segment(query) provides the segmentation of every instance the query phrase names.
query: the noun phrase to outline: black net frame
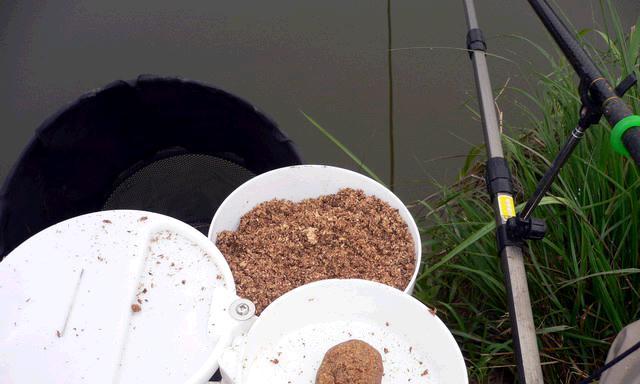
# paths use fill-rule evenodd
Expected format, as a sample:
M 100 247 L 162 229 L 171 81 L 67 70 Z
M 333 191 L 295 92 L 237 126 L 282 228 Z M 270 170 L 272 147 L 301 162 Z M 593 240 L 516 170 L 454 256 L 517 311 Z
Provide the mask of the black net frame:
M 259 174 L 276 168 L 302 163 L 293 142 L 267 117 L 247 102 L 222 90 L 195 82 L 181 79 L 142 76 L 133 81 L 118 81 L 100 90 L 87 94 L 49 119 L 40 126 L 12 169 L 0 190 L 0 259 L 33 234 L 51 225 L 72 217 L 101 210 L 113 192 L 131 176 L 160 159 L 189 154 L 214 157 L 232 163 L 252 174 Z

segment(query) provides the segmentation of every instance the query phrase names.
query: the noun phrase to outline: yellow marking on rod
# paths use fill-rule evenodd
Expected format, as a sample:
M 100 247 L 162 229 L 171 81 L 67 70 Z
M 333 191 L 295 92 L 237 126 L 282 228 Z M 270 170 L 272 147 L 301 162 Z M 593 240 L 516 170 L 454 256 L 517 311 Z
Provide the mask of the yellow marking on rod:
M 516 214 L 513 197 L 509 195 L 499 194 L 498 196 L 499 208 L 501 217 L 505 221 L 512 217 L 516 217 Z

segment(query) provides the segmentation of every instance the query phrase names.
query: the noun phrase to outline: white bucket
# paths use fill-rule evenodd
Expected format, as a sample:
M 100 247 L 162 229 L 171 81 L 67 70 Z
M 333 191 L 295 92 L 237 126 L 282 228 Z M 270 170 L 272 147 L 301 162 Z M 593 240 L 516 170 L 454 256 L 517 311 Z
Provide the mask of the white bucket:
M 416 262 L 416 268 L 409 283 L 404 292 L 411 294 L 414 288 L 421 261 L 421 239 L 416 223 L 406 207 L 399 198 L 383 185 L 370 178 L 358 173 L 341 168 L 322 165 L 301 165 L 281 168 L 259 175 L 244 183 L 228 196 L 220 206 L 212 220 L 208 235 L 215 244 L 217 234 L 225 230 L 237 230 L 241 217 L 259 204 L 276 198 L 297 201 L 309 198 L 315 198 L 322 195 L 333 194 L 344 188 L 362 189 L 366 194 L 375 196 L 386 202 L 392 207 L 398 210 L 400 215 L 407 225 L 414 242 L 414 247 Z

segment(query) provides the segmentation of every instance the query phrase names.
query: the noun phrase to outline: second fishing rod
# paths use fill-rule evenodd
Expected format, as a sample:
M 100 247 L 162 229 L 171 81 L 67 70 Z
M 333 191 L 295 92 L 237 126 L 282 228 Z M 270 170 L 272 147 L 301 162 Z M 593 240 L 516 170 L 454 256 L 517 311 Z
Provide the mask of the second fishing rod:
M 572 65 L 580 79 L 579 88 L 582 105 L 576 127 L 546 173 L 538 184 L 534 193 L 520 213 L 515 214 L 512 177 L 503 154 L 500 134 L 485 54 L 486 44 L 478 24 L 473 0 L 464 0 L 468 24 L 467 45 L 473 62 L 488 159 L 486 166 L 486 185 L 494 207 L 498 250 L 503 266 L 518 375 L 521 383 L 542 383 L 543 379 L 533 317 L 524 264 L 523 245 L 525 240 L 541 240 L 547 231 L 543 220 L 533 218 L 532 213 L 589 127 L 599 122 L 603 115 L 612 126 L 611 143 L 615 151 L 630 157 L 640 166 L 640 116 L 636 116 L 621 98 L 637 81 L 632 73 L 615 88 L 610 85 L 578 42 L 545 0 L 528 0 L 531 5 Z

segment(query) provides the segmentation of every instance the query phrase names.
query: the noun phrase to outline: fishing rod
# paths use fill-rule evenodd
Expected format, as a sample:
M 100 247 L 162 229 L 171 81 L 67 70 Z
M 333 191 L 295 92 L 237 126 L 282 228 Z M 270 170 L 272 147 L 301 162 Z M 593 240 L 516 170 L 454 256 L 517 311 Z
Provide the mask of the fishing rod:
M 507 163 L 504 157 L 498 121 L 485 53 L 486 45 L 477 20 L 474 0 L 464 0 L 467 22 L 469 29 L 467 36 L 467 45 L 473 64 L 488 160 L 486 164 L 486 184 L 494 208 L 498 249 L 501 258 L 507 294 L 516 361 L 521 383 L 542 383 L 542 373 L 529 292 L 527 283 L 522 243 L 511 241 L 507 233 L 506 226 L 508 218 L 515 217 L 514 193 L 512 179 Z
M 603 115 L 613 128 L 611 136 L 611 144 L 614 150 L 623 155 L 632 157 L 640 167 L 640 116 L 634 115 L 630 108 L 621 98 L 637 81 L 634 73 L 630 74 L 619 84 L 614 89 L 573 35 L 545 0 L 529 0 L 530 4 L 568 60 L 580 78 L 579 89 L 582 104 L 578 123 L 549 169 L 540 181 L 534 193 L 526 204 L 518 219 L 511 224 L 513 228 L 526 224 L 534 210 L 551 185 L 561 168 L 583 136 L 585 131 L 592 125 L 597 124 Z
M 487 46 L 477 21 L 474 0 L 464 0 L 467 22 L 469 29 L 467 33 L 467 46 L 473 65 L 488 159 L 486 163 L 485 177 L 487 190 L 491 199 L 495 215 L 497 244 L 504 274 L 518 374 L 521 383 L 543 384 L 543 378 L 530 298 L 524 265 L 523 246 L 525 240 L 541 240 L 547 231 L 545 221 L 530 216 L 589 127 L 598 123 L 603 115 L 612 127 L 611 144 L 615 152 L 631 157 L 640 167 L 640 116 L 635 115 L 621 98 L 636 82 L 635 76 L 629 75 L 615 89 L 611 86 L 578 42 L 545 0 L 528 0 L 531 5 L 567 58 L 580 78 L 579 90 L 582 104 L 578 123 L 548 170 L 542 178 L 521 213 L 516 214 L 512 178 L 503 153 L 499 127 L 485 53 Z

